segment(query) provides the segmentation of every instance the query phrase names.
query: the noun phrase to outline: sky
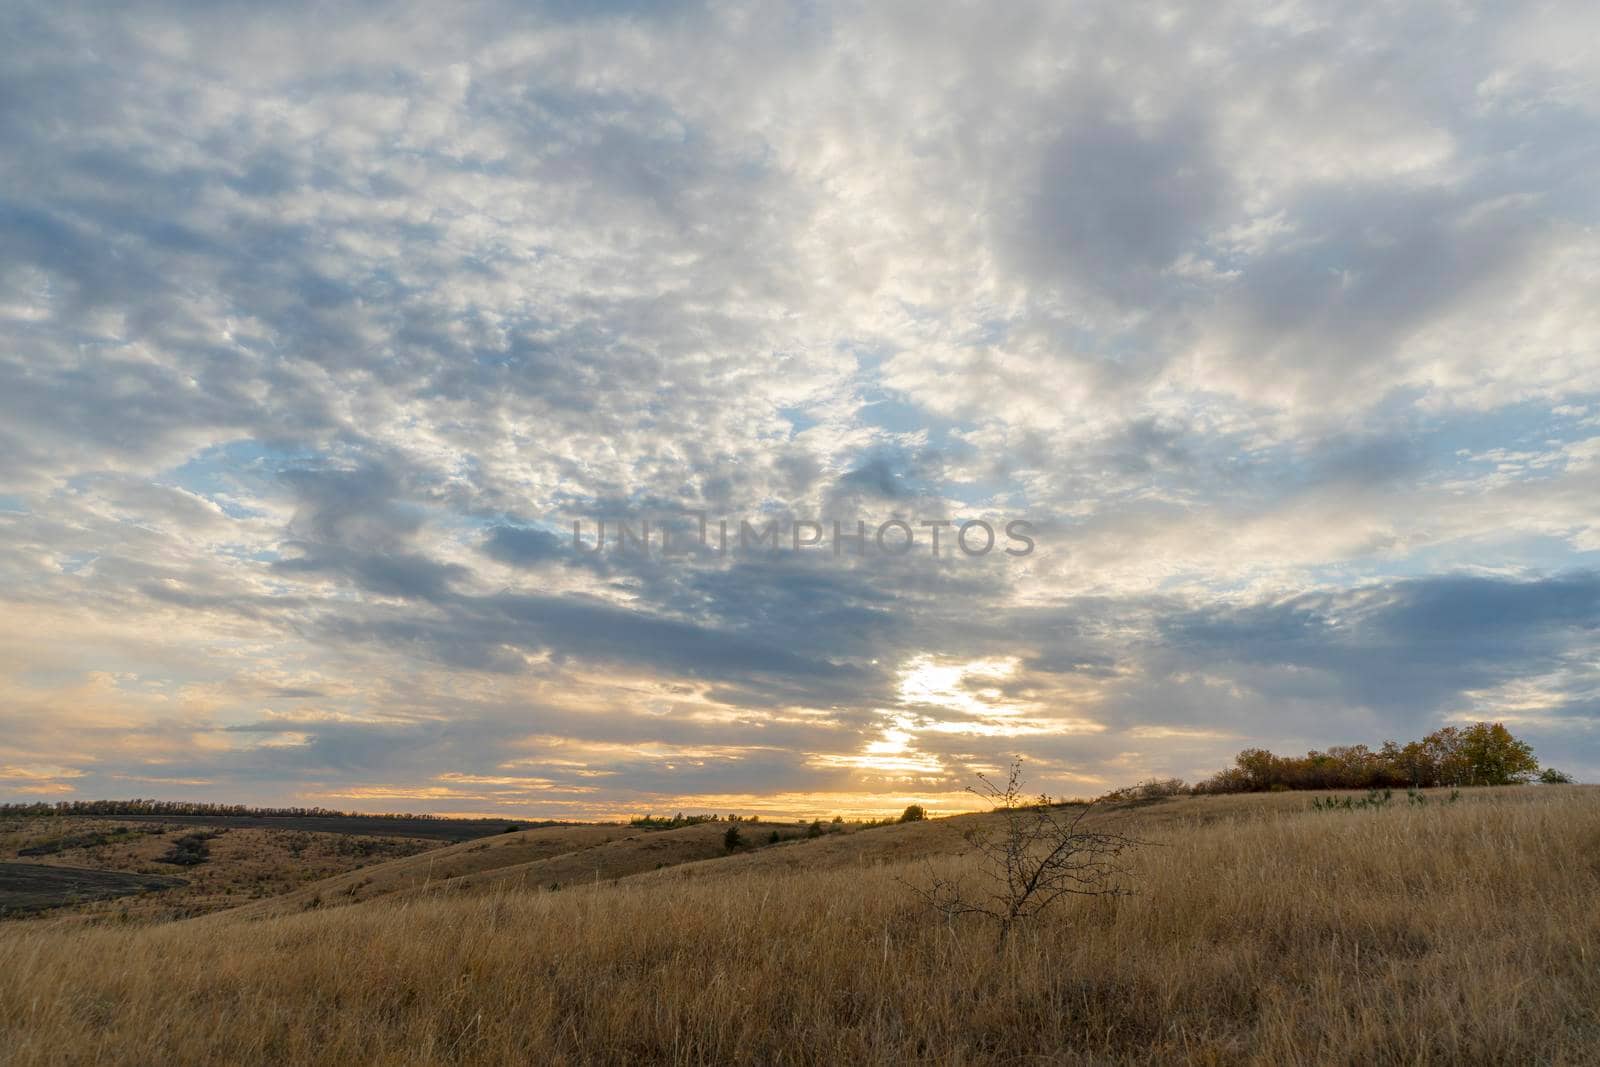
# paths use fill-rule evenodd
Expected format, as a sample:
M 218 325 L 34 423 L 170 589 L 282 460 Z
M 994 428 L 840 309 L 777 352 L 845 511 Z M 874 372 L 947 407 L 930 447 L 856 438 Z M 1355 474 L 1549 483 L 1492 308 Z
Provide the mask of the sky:
M 1549 765 L 1600 780 L 1600 13 L 1593 3 L 1003 3 L 45 4 L 20 1 L 0 10 L 0 800 L 159 798 L 586 819 L 682 810 L 810 816 L 972 808 L 965 786 L 1021 754 L 1032 790 L 1086 796 L 1153 776 L 1204 777 L 1249 745 L 1288 751 L 1416 737 L 1450 723 L 1503 721 Z M 653 525 L 650 547 L 592 542 L 598 522 Z M 776 543 L 738 545 L 740 524 L 778 523 Z

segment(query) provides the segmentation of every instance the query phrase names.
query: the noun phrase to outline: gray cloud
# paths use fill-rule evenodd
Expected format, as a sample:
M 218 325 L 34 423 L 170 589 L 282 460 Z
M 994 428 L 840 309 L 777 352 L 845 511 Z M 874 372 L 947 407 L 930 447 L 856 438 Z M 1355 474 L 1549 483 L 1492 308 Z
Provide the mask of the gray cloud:
M 1157 294 L 1161 272 L 1204 237 L 1226 196 L 1227 174 L 1214 160 L 1198 115 L 1175 115 L 1155 129 L 1141 129 L 1133 119 L 1108 120 L 1098 111 L 1072 122 L 1044 151 L 1021 197 L 1016 219 L 999 220 L 1005 235 L 1002 246 L 1031 279 L 1046 287 L 1069 283 L 1124 301 L 1148 300 Z
M 1463 709 L 1467 692 L 1554 670 L 1590 644 L 1600 623 L 1600 579 L 1590 572 L 1523 580 L 1445 575 L 1335 593 L 1304 594 L 1281 601 L 1238 608 L 1210 608 L 1165 619 L 1161 637 L 1179 654 L 1197 661 L 1274 669 L 1267 696 L 1289 696 L 1325 688 L 1348 705 L 1382 710 L 1396 723 L 1413 729 L 1436 712 Z

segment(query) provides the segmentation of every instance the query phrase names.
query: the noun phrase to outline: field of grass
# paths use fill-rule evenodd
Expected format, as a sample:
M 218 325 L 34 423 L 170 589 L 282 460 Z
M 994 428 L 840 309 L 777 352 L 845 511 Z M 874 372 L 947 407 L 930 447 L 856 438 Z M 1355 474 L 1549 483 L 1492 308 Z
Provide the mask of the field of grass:
M 993 817 L 972 816 L 834 835 L 551 889 L 541 881 L 491 880 L 469 892 L 400 892 L 356 904 L 283 914 L 232 912 L 186 922 L 116 926 L 34 921 L 0 924 L 0 1046 L 8 1063 L 550 1063 L 647 1062 L 792 1063 L 1596 1064 L 1600 1054 L 1600 792 L 1586 786 L 1467 790 L 1459 802 L 1320 812 L 1305 794 L 1187 798 L 1111 809 L 1091 817 L 1150 840 L 1133 858 L 1137 896 L 1071 900 L 1001 942 L 983 923 L 933 918 L 906 884 L 968 870 L 959 832 Z

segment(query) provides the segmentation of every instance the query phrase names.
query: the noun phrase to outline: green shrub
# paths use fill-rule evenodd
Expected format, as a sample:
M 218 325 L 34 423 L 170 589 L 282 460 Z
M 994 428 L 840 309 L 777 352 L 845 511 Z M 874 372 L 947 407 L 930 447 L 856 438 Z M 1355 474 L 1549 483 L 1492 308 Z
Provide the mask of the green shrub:
M 1390 804 L 1393 798 L 1392 789 L 1372 789 L 1359 801 L 1350 796 L 1319 798 L 1313 798 L 1312 810 L 1323 811 L 1369 809 L 1381 809 Z M 1410 794 L 1413 803 L 1421 803 L 1421 797 L 1413 789 Z

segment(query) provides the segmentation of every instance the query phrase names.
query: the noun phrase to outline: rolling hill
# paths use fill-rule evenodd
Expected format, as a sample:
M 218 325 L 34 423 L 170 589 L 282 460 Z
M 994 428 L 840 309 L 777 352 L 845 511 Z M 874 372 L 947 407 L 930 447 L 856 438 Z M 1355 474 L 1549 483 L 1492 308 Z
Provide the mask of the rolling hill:
M 1002 939 L 987 920 L 931 913 L 914 892 L 931 878 L 976 880 L 962 835 L 997 818 L 977 815 L 857 830 L 725 853 L 722 823 L 646 832 L 618 826 L 528 831 L 387 861 L 269 900 L 187 922 L 116 925 L 30 921 L 0 924 L 0 1041 L 9 1063 L 268 1062 L 298 1064 L 713 1062 L 721 1063 L 1402 1064 L 1493 1063 L 1590 1064 L 1600 1059 L 1600 788 L 1558 786 L 1487 788 L 1370 808 L 1329 807 L 1307 793 L 1192 798 L 1109 806 L 1093 816 L 1145 840 L 1131 860 L 1131 896 L 1069 898 Z

